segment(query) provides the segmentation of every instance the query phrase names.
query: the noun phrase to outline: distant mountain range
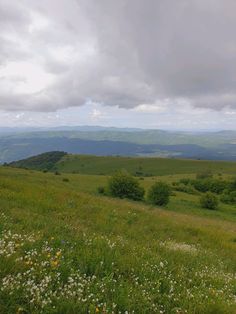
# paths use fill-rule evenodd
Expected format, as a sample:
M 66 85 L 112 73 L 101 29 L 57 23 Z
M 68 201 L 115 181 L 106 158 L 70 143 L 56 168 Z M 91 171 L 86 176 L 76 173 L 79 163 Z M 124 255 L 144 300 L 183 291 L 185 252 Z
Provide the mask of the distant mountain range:
M 120 128 L 108 128 L 96 126 L 80 126 L 76 127 L 35 128 L 0 128 L 0 163 L 15 161 L 49 151 L 64 151 L 69 153 L 99 155 L 100 156 L 114 155 L 129 156 L 156 156 L 161 157 L 184 158 L 219 160 L 236 160 L 236 131 L 197 132 L 151 130 Z

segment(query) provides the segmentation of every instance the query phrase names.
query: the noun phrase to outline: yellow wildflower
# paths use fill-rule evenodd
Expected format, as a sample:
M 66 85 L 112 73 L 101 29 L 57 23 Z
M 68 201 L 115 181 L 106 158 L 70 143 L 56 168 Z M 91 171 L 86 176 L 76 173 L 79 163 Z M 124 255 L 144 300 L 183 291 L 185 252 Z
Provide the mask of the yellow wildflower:
M 58 262 L 59 261 L 55 260 L 51 262 L 51 265 L 54 267 L 58 266 Z

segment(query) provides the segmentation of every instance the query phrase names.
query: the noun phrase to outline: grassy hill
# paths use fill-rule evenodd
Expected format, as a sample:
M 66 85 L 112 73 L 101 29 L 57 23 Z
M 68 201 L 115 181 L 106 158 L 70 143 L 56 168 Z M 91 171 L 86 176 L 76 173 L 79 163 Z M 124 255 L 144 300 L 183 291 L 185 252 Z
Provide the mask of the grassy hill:
M 178 192 L 173 195 L 167 208 L 162 209 L 139 202 L 115 199 L 97 194 L 97 187 L 106 184 L 107 177 L 99 175 L 66 174 L 60 175 L 6 167 L 0 167 L 0 313 L 190 313 L 235 313 L 236 299 L 236 206 L 221 204 L 218 212 L 201 209 L 198 203 L 199 196 Z M 178 167 L 169 160 L 161 175 L 172 171 L 172 176 L 162 176 L 162 180 L 170 182 L 189 175 L 182 175 L 177 173 L 192 172 L 198 168 L 195 163 L 184 167 L 185 160 Z M 225 172 L 231 172 L 234 165 L 225 163 L 225 167 L 212 164 L 216 172 L 222 167 Z M 140 182 L 146 189 L 159 178 L 146 178 Z M 93 172 L 101 170 L 91 157 L 84 157 L 93 162 Z M 109 159 L 107 173 L 118 166 L 112 167 Z M 106 169 L 104 160 L 102 171 Z
M 201 171 L 209 170 L 215 173 L 223 172 L 224 173 L 236 174 L 236 163 L 232 162 L 228 162 L 188 160 L 161 158 L 145 158 L 139 157 L 135 158 L 127 157 L 113 157 L 109 156 L 107 157 L 87 156 L 79 155 L 66 155 L 56 164 L 57 170 L 64 172 L 77 172 L 83 174 L 102 174 L 109 175 L 120 169 L 125 169 L 131 173 L 145 176 L 174 174 L 195 173 Z
M 8 164 L 13 167 L 33 169 L 36 170 L 57 170 L 61 172 L 69 173 L 92 174 L 110 175 L 120 169 L 125 169 L 133 175 L 144 176 L 169 175 L 170 174 L 189 174 L 198 172 L 209 171 L 213 173 L 224 173 L 234 175 L 236 175 L 236 162 L 211 161 L 187 160 L 162 158 L 122 157 L 115 157 L 109 156 L 105 157 L 84 155 L 78 155 L 66 154 L 62 152 L 50 152 L 36 156 Z

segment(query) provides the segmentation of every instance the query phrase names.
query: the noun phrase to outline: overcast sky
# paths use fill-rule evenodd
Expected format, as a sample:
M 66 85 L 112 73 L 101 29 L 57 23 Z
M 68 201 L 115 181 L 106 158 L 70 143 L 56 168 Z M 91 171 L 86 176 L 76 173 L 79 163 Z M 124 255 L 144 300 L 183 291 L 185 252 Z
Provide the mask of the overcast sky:
M 23 126 L 94 125 L 173 129 L 236 129 L 236 0 L 230 0 L 88 0 L 0 0 L 0 126 Z

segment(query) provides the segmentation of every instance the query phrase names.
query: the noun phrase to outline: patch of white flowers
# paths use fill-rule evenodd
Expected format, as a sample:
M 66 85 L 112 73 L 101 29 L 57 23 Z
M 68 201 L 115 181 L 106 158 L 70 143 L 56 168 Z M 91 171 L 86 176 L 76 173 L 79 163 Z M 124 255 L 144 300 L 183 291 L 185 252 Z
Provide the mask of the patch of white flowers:
M 0 256 L 2 255 L 8 257 L 9 257 L 15 253 L 19 247 L 21 247 L 27 242 L 31 242 L 32 244 L 35 240 L 35 239 L 34 235 L 23 235 L 16 233 L 12 233 L 11 230 L 4 230 L 2 233 L 0 240 Z
M 194 254 L 199 252 L 199 247 L 196 246 L 196 245 L 184 243 L 180 243 L 169 240 L 170 241 L 160 242 L 160 245 L 170 250 L 176 251 L 180 251 L 190 253 L 194 253 Z
M 83 313 L 109 313 L 114 314 L 135 313 L 131 305 L 141 300 L 140 304 L 150 313 L 170 313 L 170 308 L 173 313 L 192 313 L 191 304 L 196 300 L 201 303 L 211 300 L 212 304 L 218 300 L 222 300 L 230 305 L 236 304 L 235 290 L 236 284 L 236 274 L 223 272 L 223 265 L 219 268 L 204 266 L 195 271 L 182 265 L 177 271 L 169 264 L 167 260 L 158 258 L 151 261 L 147 258 L 145 263 L 135 263 L 135 268 L 127 266 L 124 270 L 118 267 L 115 260 L 104 261 L 101 255 L 101 260 L 95 259 L 94 269 L 86 272 L 80 267 L 75 268 L 71 263 L 71 255 L 75 244 L 64 241 L 60 248 L 53 238 L 43 242 L 37 242 L 35 235 L 22 235 L 8 230 L 3 232 L 0 241 L 0 255 L 7 260 L 11 257 L 17 265 L 17 270 L 3 276 L 0 282 L 0 293 L 7 294 L 9 298 L 19 296 L 28 301 L 27 311 L 44 313 L 54 308 L 65 300 L 79 306 Z M 81 241 L 83 248 L 89 248 L 92 257 L 93 250 L 99 248 L 110 252 L 110 257 L 118 251 L 127 249 L 125 240 L 121 237 L 113 237 L 112 240 L 103 235 L 93 235 L 83 234 Z M 168 241 L 160 243 L 162 248 L 187 253 L 200 253 L 200 249 L 192 245 Z M 142 256 L 142 262 L 152 248 L 143 248 L 141 253 L 140 248 L 127 246 L 137 262 Z M 130 308 L 120 310 L 119 299 L 123 292 L 128 300 L 132 300 Z M 26 243 L 31 244 L 25 249 Z

